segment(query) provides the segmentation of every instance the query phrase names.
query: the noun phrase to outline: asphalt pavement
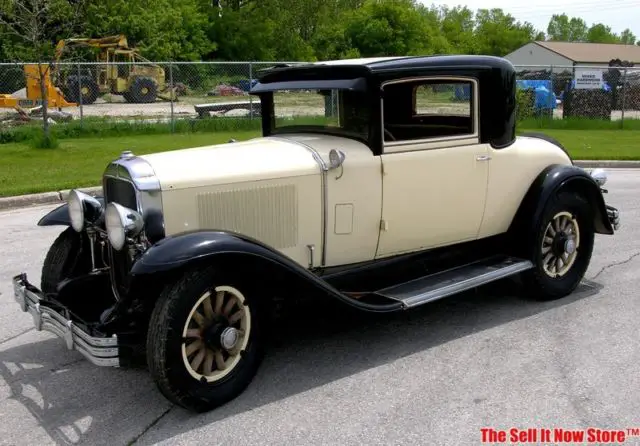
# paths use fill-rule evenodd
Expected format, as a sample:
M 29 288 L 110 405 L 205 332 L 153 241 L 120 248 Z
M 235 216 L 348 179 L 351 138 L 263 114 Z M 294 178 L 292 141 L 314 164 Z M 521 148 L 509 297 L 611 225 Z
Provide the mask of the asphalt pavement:
M 172 406 L 159 394 L 145 369 L 107 369 L 94 366 L 51 334 L 34 331 L 30 315 L 21 312 L 13 297 L 10 277 L 25 270 L 34 283 L 39 283 L 41 264 L 47 249 L 61 228 L 37 228 L 36 221 L 55 205 L 0 212 L 0 444 L 14 445 L 137 444 L 323 445 L 380 444 L 460 445 L 481 444 L 481 429 L 542 428 L 584 429 L 591 427 L 614 429 L 640 428 L 640 295 L 637 290 L 640 262 L 640 170 L 610 170 L 608 202 L 620 208 L 623 226 L 615 236 L 598 236 L 591 266 L 584 284 L 570 297 L 550 303 L 533 302 L 519 295 L 517 285 L 504 282 L 394 316 L 343 318 L 311 310 L 289 325 L 279 327 L 258 376 L 243 395 L 220 409 L 199 416 Z M 640 437 L 628 438 L 626 444 L 640 444 Z

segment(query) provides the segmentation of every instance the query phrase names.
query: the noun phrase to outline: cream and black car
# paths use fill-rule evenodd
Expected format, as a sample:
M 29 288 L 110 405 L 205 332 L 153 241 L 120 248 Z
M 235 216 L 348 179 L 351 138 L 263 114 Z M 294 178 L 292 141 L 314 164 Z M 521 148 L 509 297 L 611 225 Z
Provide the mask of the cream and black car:
M 595 234 L 613 234 L 619 225 L 618 210 L 604 203 L 605 171 L 577 168 L 559 142 L 539 134 L 516 135 L 516 80 L 513 66 L 505 59 L 483 56 L 436 56 L 358 59 L 273 67 L 262 74 L 251 92 L 259 98 L 262 136 L 251 140 L 138 156 L 127 151 L 107 166 L 102 181 L 104 193 L 96 198 L 74 190 L 65 204 L 42 218 L 38 225 L 66 225 L 45 257 L 39 289 L 23 273 L 14 277 L 15 296 L 24 311 L 32 313 L 36 328 L 53 332 L 98 366 L 121 366 L 143 352 L 160 391 L 173 402 L 194 411 L 208 411 L 236 397 L 248 386 L 260 365 L 275 298 L 295 299 L 315 292 L 365 312 L 399 312 L 510 276 L 520 276 L 524 291 L 541 300 L 557 299 L 572 293 L 582 279 L 592 256 Z

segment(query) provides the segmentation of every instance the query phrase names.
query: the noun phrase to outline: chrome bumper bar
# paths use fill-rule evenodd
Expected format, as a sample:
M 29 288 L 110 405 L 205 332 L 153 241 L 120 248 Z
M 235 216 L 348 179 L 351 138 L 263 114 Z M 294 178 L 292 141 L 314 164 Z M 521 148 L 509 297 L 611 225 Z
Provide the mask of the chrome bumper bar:
M 110 337 L 94 337 L 79 327 L 68 317 L 64 316 L 49 306 L 43 298 L 42 293 L 29 283 L 25 273 L 13 278 L 14 295 L 22 310 L 31 314 L 33 318 L 36 330 L 40 331 L 44 330 L 53 333 L 64 340 L 68 349 L 78 351 L 95 365 L 116 367 L 120 365 L 117 334 Z

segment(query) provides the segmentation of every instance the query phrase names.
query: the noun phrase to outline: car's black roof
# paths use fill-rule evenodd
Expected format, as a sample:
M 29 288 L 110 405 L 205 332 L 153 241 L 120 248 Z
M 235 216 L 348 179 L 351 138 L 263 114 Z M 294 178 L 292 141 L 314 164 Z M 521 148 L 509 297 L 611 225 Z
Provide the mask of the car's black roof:
M 277 65 L 265 71 L 259 79 L 261 83 L 279 82 L 292 80 L 329 79 L 364 77 L 370 77 L 379 74 L 389 74 L 405 72 L 410 70 L 451 69 L 457 70 L 462 69 L 474 70 L 481 69 L 496 69 L 503 72 L 514 72 L 514 67 L 508 60 L 499 57 L 482 55 L 434 55 L 430 56 L 381 57 L 313 62 L 306 64 L 288 64 Z

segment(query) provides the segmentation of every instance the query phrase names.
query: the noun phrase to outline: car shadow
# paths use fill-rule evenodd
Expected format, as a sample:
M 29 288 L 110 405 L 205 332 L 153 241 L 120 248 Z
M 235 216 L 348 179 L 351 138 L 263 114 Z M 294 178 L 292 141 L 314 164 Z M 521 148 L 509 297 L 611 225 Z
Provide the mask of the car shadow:
M 4 350 L 0 362 L 0 373 L 9 387 L 13 398 L 25 408 L 56 444 L 132 444 L 152 444 L 247 411 L 272 403 L 329 383 L 494 327 L 597 296 L 602 286 L 586 279 L 573 294 L 557 301 L 540 302 L 520 296 L 517 282 L 505 280 L 482 288 L 425 305 L 410 311 L 386 315 L 358 313 L 338 303 L 311 301 L 292 312 L 296 317 L 281 318 L 275 325 L 264 362 L 250 386 L 239 397 L 222 407 L 204 414 L 195 414 L 169 404 L 156 389 L 147 371 L 141 368 L 119 369 L 94 367 L 75 352 L 67 352 L 60 340 L 53 338 Z

